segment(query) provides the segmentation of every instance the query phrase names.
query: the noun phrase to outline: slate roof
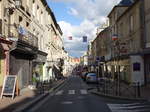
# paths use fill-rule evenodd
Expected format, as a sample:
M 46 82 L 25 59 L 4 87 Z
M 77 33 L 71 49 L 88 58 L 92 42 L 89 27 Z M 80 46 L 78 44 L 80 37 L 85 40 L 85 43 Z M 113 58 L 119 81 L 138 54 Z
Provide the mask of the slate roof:
M 120 6 L 129 6 L 133 4 L 135 0 L 121 0 L 121 2 L 117 5 Z

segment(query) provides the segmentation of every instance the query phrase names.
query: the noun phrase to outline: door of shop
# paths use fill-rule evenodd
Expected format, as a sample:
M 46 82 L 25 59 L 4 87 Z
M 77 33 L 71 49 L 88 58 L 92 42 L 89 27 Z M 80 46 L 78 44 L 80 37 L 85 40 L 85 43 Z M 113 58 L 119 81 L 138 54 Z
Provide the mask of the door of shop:
M 31 66 L 33 65 L 30 64 L 30 60 L 21 59 L 14 57 L 16 56 L 11 56 L 10 61 L 10 74 L 13 75 L 17 75 L 17 77 L 20 90 L 21 89 L 27 86 L 28 86 L 28 85 L 31 80 L 32 74 L 31 76 L 31 71 L 32 67 Z
M 25 60 L 21 59 L 17 61 L 19 62 L 18 63 L 20 66 L 18 73 L 18 78 L 20 89 L 24 88 L 24 87 L 28 86 L 31 74 L 30 73 L 30 65 L 28 60 Z

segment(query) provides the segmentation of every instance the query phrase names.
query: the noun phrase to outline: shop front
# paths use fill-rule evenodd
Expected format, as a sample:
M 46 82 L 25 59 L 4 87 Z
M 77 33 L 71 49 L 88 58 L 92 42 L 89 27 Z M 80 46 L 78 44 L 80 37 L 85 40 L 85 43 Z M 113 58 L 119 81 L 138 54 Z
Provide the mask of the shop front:
M 10 47 L 12 43 L 12 42 L 0 37 L 0 89 L 2 87 L 5 75 L 9 75 L 9 53 Z
M 45 66 L 47 53 L 46 53 L 42 51 L 38 50 L 37 54 L 37 58 L 33 60 L 33 64 L 32 75 L 32 79 L 34 76 L 33 75 L 36 73 L 38 76 L 40 81 L 43 81 L 44 69 L 45 71 L 44 66 Z
M 25 42 L 21 40 L 20 40 L 13 42 L 13 46 L 10 52 L 10 65 L 9 70 L 11 75 L 17 75 L 18 89 L 22 89 L 28 86 L 32 81 L 32 66 L 33 62 L 32 61 L 37 58 L 37 50 L 38 48 L 29 44 L 30 43 Z
M 115 59 L 108 62 L 107 62 L 106 66 L 107 64 L 107 74 L 111 75 L 112 79 L 117 80 L 119 78 L 120 81 L 125 81 L 123 82 L 129 83 L 140 82 L 141 85 L 145 84 L 144 83 L 144 64 L 142 56 L 138 55 L 129 55 L 131 56 L 127 56 L 123 57 L 124 56 Z M 119 73 L 119 77 L 118 75 Z

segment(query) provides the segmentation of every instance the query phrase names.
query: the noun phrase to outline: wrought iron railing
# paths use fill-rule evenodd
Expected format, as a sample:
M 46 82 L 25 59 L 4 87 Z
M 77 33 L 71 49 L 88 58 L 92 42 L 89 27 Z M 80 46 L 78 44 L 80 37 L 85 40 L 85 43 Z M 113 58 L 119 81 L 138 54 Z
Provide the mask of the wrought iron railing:
M 128 97 L 134 98 L 133 97 L 137 98 L 141 97 L 140 83 L 139 82 L 130 84 L 128 84 L 122 81 L 118 81 L 120 82 L 114 80 L 110 80 L 106 78 L 105 78 L 101 80 L 99 80 L 97 88 L 97 91 L 107 95 L 117 96 Z M 118 82 L 119 84 L 120 87 L 118 89 Z
M 29 44 L 30 45 L 35 46 L 33 47 L 38 47 L 38 38 L 30 32 L 28 31 L 27 30 L 27 35 L 23 35 L 19 33 L 18 34 L 19 40 L 23 41 Z
M 9 28 L 10 26 L 9 37 L 10 38 L 13 40 L 17 41 L 21 41 L 25 42 L 30 45 L 34 47 L 37 47 L 38 49 L 38 36 L 37 38 L 34 34 L 22 27 L 19 27 L 15 25 L 10 25 Z

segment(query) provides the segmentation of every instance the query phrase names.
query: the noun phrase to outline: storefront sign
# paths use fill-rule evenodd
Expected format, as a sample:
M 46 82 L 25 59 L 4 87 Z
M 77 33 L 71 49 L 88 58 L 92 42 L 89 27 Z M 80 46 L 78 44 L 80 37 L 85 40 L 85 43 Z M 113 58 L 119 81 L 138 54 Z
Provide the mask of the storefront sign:
M 118 35 L 117 34 L 113 34 L 112 37 L 112 39 L 113 41 L 118 40 Z

